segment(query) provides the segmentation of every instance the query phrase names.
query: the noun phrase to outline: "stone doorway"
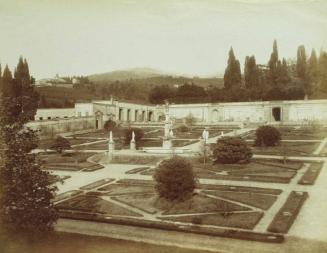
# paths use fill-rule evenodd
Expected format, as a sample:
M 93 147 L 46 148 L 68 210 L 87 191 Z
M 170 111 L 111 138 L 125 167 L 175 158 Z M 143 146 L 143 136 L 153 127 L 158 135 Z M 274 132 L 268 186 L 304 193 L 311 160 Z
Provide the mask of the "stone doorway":
M 272 109 L 272 115 L 275 121 L 281 121 L 281 108 L 279 107 L 275 107 L 273 108 Z

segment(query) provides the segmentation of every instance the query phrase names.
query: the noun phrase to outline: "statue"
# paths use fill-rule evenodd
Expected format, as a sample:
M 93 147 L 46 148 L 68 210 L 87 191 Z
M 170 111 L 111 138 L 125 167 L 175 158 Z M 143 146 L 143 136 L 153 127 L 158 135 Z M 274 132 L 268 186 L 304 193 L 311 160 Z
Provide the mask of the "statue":
M 205 142 L 209 139 L 209 133 L 207 129 L 204 129 L 203 134 L 202 132 L 202 137 Z
M 132 133 L 132 137 L 131 141 L 134 142 L 135 142 L 135 134 L 133 130 Z
M 169 133 L 170 138 L 173 138 L 174 136 L 173 130 L 171 129 Z
M 130 149 L 132 150 L 136 150 L 135 135 L 134 131 L 132 131 L 132 137 L 130 143 Z

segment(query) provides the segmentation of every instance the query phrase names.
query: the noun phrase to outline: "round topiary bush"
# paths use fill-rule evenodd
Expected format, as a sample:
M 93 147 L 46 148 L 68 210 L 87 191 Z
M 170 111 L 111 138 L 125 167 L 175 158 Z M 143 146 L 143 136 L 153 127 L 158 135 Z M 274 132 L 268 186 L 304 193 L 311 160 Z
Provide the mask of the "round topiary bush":
M 184 133 L 189 131 L 189 129 L 186 125 L 182 125 L 178 127 L 178 131 L 179 131 Z
M 255 144 L 253 145 L 258 146 L 274 146 L 278 144 L 280 142 L 281 138 L 281 134 L 278 129 L 272 126 L 259 126 L 261 127 L 257 128 L 255 135 L 256 135 Z
M 129 129 L 125 129 L 124 134 L 125 132 L 125 144 L 129 144 L 132 138 L 132 133 L 134 130 L 136 145 L 137 143 L 137 142 L 141 140 L 143 137 L 144 133 L 142 129 L 140 128 L 127 128 Z
M 191 163 L 183 158 L 177 156 L 170 159 L 162 161 L 159 165 L 158 169 L 155 171 L 154 178 L 156 182 L 156 186 L 155 187 L 159 195 L 159 196 L 171 201 L 177 200 L 178 201 L 182 201 L 192 196 L 194 190 L 196 185 L 196 182 Z
M 217 143 L 213 151 L 213 156 L 214 158 L 216 163 L 230 164 L 233 163 L 247 163 L 249 162 L 252 155 L 251 149 L 247 146 L 247 144 L 242 138 L 238 137 L 224 137 L 217 140 Z

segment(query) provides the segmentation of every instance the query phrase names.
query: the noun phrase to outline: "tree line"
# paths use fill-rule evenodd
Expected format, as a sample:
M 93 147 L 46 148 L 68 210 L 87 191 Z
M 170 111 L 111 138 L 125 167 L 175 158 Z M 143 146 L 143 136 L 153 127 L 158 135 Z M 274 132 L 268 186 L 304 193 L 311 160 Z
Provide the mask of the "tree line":
M 167 85 L 157 86 L 150 90 L 148 99 L 152 104 L 162 103 L 166 100 L 176 103 L 217 102 L 232 102 L 249 101 L 272 100 L 295 100 L 307 98 L 316 99 L 327 98 L 327 53 L 321 50 L 319 57 L 317 57 L 316 51 L 312 49 L 310 57 L 307 56 L 304 45 L 298 46 L 296 61 L 288 61 L 284 58 L 280 58 L 278 52 L 277 41 L 275 40 L 273 44 L 273 49 L 268 62 L 266 65 L 257 64 L 254 55 L 245 57 L 244 70 L 242 74 L 239 60 L 236 57 L 232 48 L 230 49 L 227 64 L 224 75 L 224 84 L 223 88 L 216 86 L 209 86 L 205 88 L 192 83 L 187 83 L 176 88 Z

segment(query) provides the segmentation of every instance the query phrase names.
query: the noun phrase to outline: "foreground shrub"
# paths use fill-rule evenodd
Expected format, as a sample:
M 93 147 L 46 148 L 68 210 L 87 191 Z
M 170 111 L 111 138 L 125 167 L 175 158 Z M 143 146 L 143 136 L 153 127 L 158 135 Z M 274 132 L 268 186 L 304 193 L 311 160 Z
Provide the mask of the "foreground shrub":
M 261 127 L 257 128 L 256 133 L 255 146 L 274 146 L 278 144 L 281 139 L 281 134 L 278 129 L 272 126 L 259 126 Z
M 143 130 L 140 128 L 127 128 L 129 129 L 125 129 L 124 133 L 125 135 L 125 139 L 124 137 L 125 144 L 129 144 L 132 138 L 132 133 L 134 130 L 135 138 L 136 143 L 142 139 L 144 134 Z
M 52 146 L 51 145 L 51 149 L 53 149 L 57 151 L 57 152 L 61 154 L 62 152 L 63 151 L 71 148 L 70 142 L 65 138 L 61 136 L 58 136 L 55 140 Z
M 218 139 L 213 151 L 213 156 L 215 160 L 215 162 L 220 163 L 226 164 L 235 163 L 247 163 L 249 162 L 252 155 L 251 149 L 247 146 L 247 144 L 242 138 L 238 137 L 224 137 L 219 139 Z
M 196 184 L 195 179 L 193 172 L 191 163 L 184 159 L 180 157 L 176 156 L 168 160 L 164 160 L 159 164 L 159 168 L 155 171 L 154 178 L 156 182 L 156 189 L 159 195 L 159 196 L 171 201 L 175 200 L 182 201 L 192 196 Z
M 112 120 L 111 121 L 110 119 L 106 121 L 104 125 L 104 130 L 105 128 L 106 132 L 114 131 L 114 130 L 116 127 L 116 122 Z

